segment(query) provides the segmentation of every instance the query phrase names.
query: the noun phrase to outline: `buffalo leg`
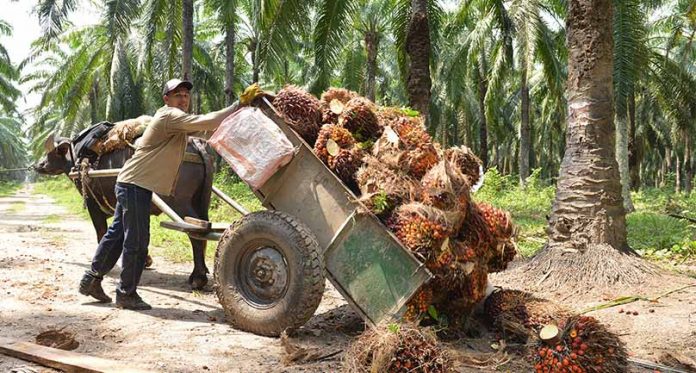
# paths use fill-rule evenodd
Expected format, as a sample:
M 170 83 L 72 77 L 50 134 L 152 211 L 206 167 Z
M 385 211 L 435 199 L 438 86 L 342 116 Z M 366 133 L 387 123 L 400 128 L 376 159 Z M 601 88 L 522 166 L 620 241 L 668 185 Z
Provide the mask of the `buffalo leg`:
M 193 290 L 202 290 L 207 283 L 207 274 L 209 272 L 205 262 L 205 255 L 207 243 L 205 240 L 199 240 L 191 238 L 191 242 L 193 251 L 194 267 L 193 271 L 190 276 L 188 281 Z

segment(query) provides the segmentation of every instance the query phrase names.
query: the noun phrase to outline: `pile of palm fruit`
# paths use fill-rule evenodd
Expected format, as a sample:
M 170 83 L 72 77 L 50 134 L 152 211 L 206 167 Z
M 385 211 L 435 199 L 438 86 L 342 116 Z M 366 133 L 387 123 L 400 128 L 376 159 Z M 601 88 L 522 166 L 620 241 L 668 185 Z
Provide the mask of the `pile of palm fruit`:
M 313 148 L 315 153 L 359 198 L 366 208 L 376 215 L 436 277 L 412 299 L 404 316 L 407 320 L 420 319 L 432 305 L 441 313 L 457 317 L 467 316 L 473 306 L 484 298 L 488 273 L 504 270 L 515 255 L 514 231 L 509 214 L 487 204 L 472 202 L 470 190 L 481 178 L 481 162 L 467 147 L 442 148 L 429 135 L 420 116 L 407 110 L 379 106 L 354 92 L 334 87 L 322 94 L 320 100 L 296 86 L 287 86 L 276 95 L 273 104 L 292 128 Z
M 536 297 L 529 293 L 516 290 L 496 290 L 484 302 L 484 313 L 494 330 L 502 334 L 497 337 L 515 342 L 528 344 L 536 373 L 621 372 L 626 371 L 627 357 L 625 347 L 618 337 L 595 319 L 587 316 L 576 316 L 570 311 L 550 301 Z
M 536 344 L 534 357 L 535 371 L 539 373 L 576 373 L 621 372 L 627 371 L 627 360 L 628 356 L 625 347 L 616 334 L 611 332 L 594 318 L 587 316 L 574 316 L 566 319 L 558 327 L 554 326 L 550 328 L 551 333 Z

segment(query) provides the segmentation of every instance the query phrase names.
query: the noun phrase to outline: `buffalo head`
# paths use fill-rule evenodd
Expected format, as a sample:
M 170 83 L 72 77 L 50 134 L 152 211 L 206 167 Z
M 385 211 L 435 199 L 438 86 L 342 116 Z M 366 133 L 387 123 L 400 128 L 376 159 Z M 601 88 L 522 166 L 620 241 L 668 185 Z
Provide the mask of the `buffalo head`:
M 72 157 L 70 153 L 70 148 L 71 144 L 69 139 L 55 136 L 54 134 L 49 135 L 44 144 L 44 148 L 46 151 L 46 156 L 36 164 L 32 168 L 40 174 L 51 175 L 57 175 L 67 172 L 73 165 Z

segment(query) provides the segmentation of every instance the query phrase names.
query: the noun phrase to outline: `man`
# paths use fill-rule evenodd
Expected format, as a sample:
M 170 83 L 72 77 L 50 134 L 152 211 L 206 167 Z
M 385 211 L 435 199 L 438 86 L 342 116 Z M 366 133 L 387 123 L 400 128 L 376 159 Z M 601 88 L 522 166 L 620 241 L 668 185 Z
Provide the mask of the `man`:
M 190 92 L 193 87 L 191 82 L 173 79 L 165 83 L 162 92 L 165 105 L 158 110 L 145 131 L 133 156 L 126 163 L 118 176 L 115 191 L 117 199 L 113 222 L 101 240 L 92 261 L 91 269 L 85 273 L 80 283 L 79 290 L 81 294 L 91 296 L 104 303 L 111 302 L 111 298 L 104 293 L 101 283 L 103 276 L 113 268 L 122 252 L 122 270 L 119 283 L 116 289 L 116 307 L 134 310 L 148 310 L 152 307 L 141 299 L 136 290 L 145 265 L 149 242 L 149 217 L 152 194 L 167 195 L 173 194 L 178 171 L 183 159 L 189 134 L 216 129 L 224 119 L 238 109 L 240 105 L 247 105 L 263 93 L 257 84 L 248 87 L 242 95 L 239 102 L 219 111 L 203 115 L 195 115 L 187 114 L 190 101 Z

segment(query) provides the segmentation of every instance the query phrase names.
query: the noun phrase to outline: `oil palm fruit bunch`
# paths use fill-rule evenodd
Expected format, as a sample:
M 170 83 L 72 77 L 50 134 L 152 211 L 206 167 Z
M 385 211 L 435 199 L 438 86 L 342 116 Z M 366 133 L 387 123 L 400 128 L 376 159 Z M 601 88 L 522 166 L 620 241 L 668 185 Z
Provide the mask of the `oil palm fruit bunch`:
M 477 203 L 470 203 L 467 207 L 465 217 L 457 236 L 458 241 L 462 243 L 462 247 L 472 249 L 477 257 L 483 262 L 487 263 L 493 254 L 491 249 L 495 243 L 495 238 L 488 225 Z
M 545 324 L 556 323 L 570 316 L 571 312 L 547 300 L 535 297 L 529 293 L 517 290 L 503 289 L 497 289 L 484 301 L 484 313 L 493 328 L 499 332 L 503 333 L 505 337 L 525 344 L 529 337 L 536 335 Z
M 476 305 L 485 298 L 488 280 L 486 268 L 477 263 L 471 266 L 468 274 L 455 280 L 444 277 L 436 276 L 432 286 L 437 290 L 434 295 L 435 300 L 434 305 L 437 310 L 453 319 L 458 317 L 464 319 L 471 313 Z
M 319 100 L 310 94 L 298 87 L 292 85 L 288 85 L 277 94 L 273 102 L 274 107 L 280 112 L 286 121 L 308 144 L 313 145 L 317 137 L 322 117 Z
M 377 139 L 382 133 L 382 128 L 379 124 L 376 116 L 373 111 L 375 105 L 370 101 L 361 97 L 356 97 L 347 102 L 342 112 L 338 118 L 338 124 L 350 131 L 354 136 L 358 142 L 363 142 Z
M 354 193 L 359 194 L 360 192 L 355 175 L 362 164 L 363 151 L 356 146 L 350 149 L 340 149 L 336 156 L 330 156 L 329 163 L 329 167 Z
M 341 88 L 331 87 L 321 95 L 320 103 L 322 114 L 322 124 L 337 124 L 339 115 L 342 113 L 345 108 L 345 104 L 352 99 L 359 96 L 356 92 Z
M 337 100 L 343 104 L 347 104 L 350 100 L 360 96 L 356 92 L 349 90 L 343 88 L 331 87 L 321 95 L 321 101 L 322 101 L 328 104 L 334 100 Z
M 460 208 L 467 205 L 469 201 L 469 193 L 470 187 L 468 183 L 468 179 L 446 159 L 442 159 L 424 175 L 421 181 L 423 188 L 423 202 L 441 209 L 451 210 Z
M 560 328 L 551 324 L 544 327 L 539 334 L 541 340 L 538 344 L 534 355 L 535 371 L 540 372 L 560 373 L 567 372 L 580 372 L 593 373 L 604 372 L 615 373 L 628 371 L 627 353 L 624 345 L 615 333 L 610 332 L 607 328 L 592 317 L 586 316 L 574 316 L 567 319 Z
M 357 172 L 356 177 L 360 192 L 363 197 L 361 200 L 367 207 L 381 219 L 387 218 L 397 206 L 415 199 L 421 194 L 421 188 L 420 183 L 404 174 L 397 173 L 375 157 L 367 155 L 363 159 L 363 164 Z
M 385 127 L 388 126 L 393 127 L 394 121 L 401 120 L 412 121 L 414 125 L 418 125 L 420 122 L 420 118 L 416 115 L 410 115 L 406 110 L 398 108 L 392 107 L 385 107 L 379 106 L 375 111 L 375 113 L 381 126 Z
M 415 120 L 412 118 L 401 117 L 392 122 L 392 128 L 398 136 L 404 148 L 407 152 L 405 161 L 410 175 L 419 179 L 423 177 L 425 173 L 438 163 L 439 159 L 436 147 L 434 145 L 432 139 L 425 129 L 421 120 Z
M 402 318 L 407 321 L 415 321 L 419 319 L 421 315 L 425 314 L 432 302 L 433 298 L 433 289 L 426 285 L 420 288 L 415 295 L 410 299 L 406 306 L 406 310 Z
M 468 177 L 469 185 L 472 186 L 478 183 L 480 179 L 482 162 L 467 146 L 459 146 L 446 149 L 445 151 L 444 158 L 448 160 L 458 168 L 461 173 Z
M 413 252 L 418 254 L 427 262 L 435 256 L 433 248 L 439 246 L 451 233 L 451 226 L 444 212 L 435 208 L 418 203 L 410 203 L 401 206 L 395 210 L 387 225 L 395 234 L 399 238 L 403 244 Z
M 314 152 L 325 164 L 329 165 L 333 158 L 343 149 L 352 149 L 356 143 L 350 132 L 340 126 L 332 125 L 324 125 L 320 130 L 316 141 L 314 145 Z
M 493 241 L 490 247 L 490 254 L 488 264 L 490 272 L 498 272 L 506 269 L 508 265 L 514 258 L 516 254 L 516 250 L 513 240 L 515 229 L 511 221 L 510 214 L 502 210 L 485 203 L 477 203 L 476 206 L 480 212 L 493 237 Z
M 453 361 L 444 348 L 439 344 L 435 335 L 430 329 L 419 327 L 410 323 L 379 325 L 366 331 L 352 343 L 344 355 L 343 370 L 350 373 L 367 372 L 406 373 L 420 372 L 441 373 L 454 371 Z

